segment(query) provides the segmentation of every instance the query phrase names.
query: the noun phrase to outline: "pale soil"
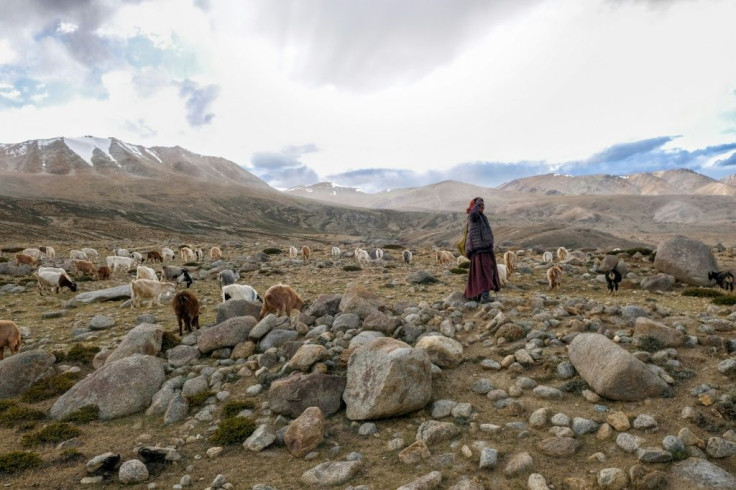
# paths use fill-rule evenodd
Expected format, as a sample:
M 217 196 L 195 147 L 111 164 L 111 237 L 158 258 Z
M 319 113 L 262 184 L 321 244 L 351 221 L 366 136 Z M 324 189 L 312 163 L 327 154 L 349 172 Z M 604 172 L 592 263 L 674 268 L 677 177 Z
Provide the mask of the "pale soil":
M 433 457 L 446 453 L 454 454 L 454 463 L 444 467 L 432 459 L 416 466 L 405 466 L 387 446 L 389 441 L 400 436 L 407 446 L 413 442 L 420 422 L 430 419 L 431 407 L 403 417 L 377 421 L 378 437 L 357 435 L 358 425 L 347 420 L 342 411 L 328 419 L 325 440 L 318 449 L 319 456 L 310 462 L 294 458 L 283 448 L 270 448 L 260 453 L 251 453 L 238 446 L 227 447 L 217 459 L 208 459 L 204 453 L 210 446 L 205 435 L 209 423 L 197 423 L 193 432 L 181 424 L 164 428 L 161 417 L 134 415 L 110 422 L 95 422 L 82 425 L 79 450 L 84 456 L 83 461 L 61 465 L 52 462 L 61 452 L 52 447 L 34 448 L 46 462 L 42 468 L 1 478 L 8 487 L 77 488 L 85 474 L 84 463 L 93 456 L 109 451 L 121 453 L 122 460 L 134 458 L 136 445 L 177 444 L 184 461 L 153 473 L 148 482 L 132 488 L 144 488 L 152 481 L 160 488 L 170 488 L 186 474 L 192 475 L 193 488 L 204 488 L 221 472 L 237 489 L 250 489 L 254 483 L 268 483 L 279 489 L 306 488 L 298 481 L 303 472 L 327 460 L 344 460 L 350 452 L 362 453 L 364 464 L 361 474 L 339 489 L 366 483 L 375 489 L 394 488 L 436 469 L 444 474 L 443 487 L 449 487 L 466 474 L 485 484 L 487 488 L 526 488 L 526 477 L 505 478 L 502 469 L 509 456 L 518 451 L 529 451 L 534 459 L 534 469 L 559 489 L 565 478 L 571 476 L 587 478 L 592 486 L 598 470 L 610 467 L 628 468 L 637 462 L 635 456 L 621 452 L 612 441 L 598 441 L 593 434 L 580 437 L 584 444 L 572 459 L 555 459 L 540 454 L 535 443 L 552 435 L 544 429 L 530 429 L 527 437 L 517 438 L 517 431 L 504 430 L 499 437 L 479 432 L 479 424 L 490 423 L 500 425 L 515 421 L 528 422 L 529 415 L 538 408 L 546 406 L 557 412 L 604 421 L 605 414 L 598 413 L 580 396 L 568 393 L 561 401 L 541 400 L 526 391 L 520 400 L 526 411 L 518 415 L 494 408 L 491 401 L 469 390 L 475 380 L 487 376 L 496 388 L 507 389 L 519 375 L 556 387 L 561 385 L 549 363 L 541 362 L 522 373 L 483 371 L 479 365 L 481 358 L 500 360 L 525 342 L 484 348 L 486 317 L 474 318 L 479 310 L 464 311 L 464 319 L 475 319 L 475 329 L 456 335 L 465 346 L 465 362 L 456 369 L 446 369 L 434 382 L 433 398 L 473 403 L 474 421 L 464 427 L 457 447 L 446 441 L 430 447 Z M 465 276 L 453 274 L 434 264 L 434 254 L 428 249 L 414 251 L 414 264 L 410 267 L 395 261 L 384 267 L 372 263 L 359 272 L 343 272 L 341 266 L 355 261 L 342 258 L 335 267 L 317 268 L 315 263 L 329 259 L 328 247 L 313 246 L 313 259 L 307 264 L 290 264 L 277 268 L 282 272 L 268 276 L 255 272 L 245 273 L 239 282 L 253 285 L 261 293 L 271 285 L 280 282 L 290 284 L 308 301 L 323 293 L 341 293 L 354 283 L 379 294 L 389 305 L 401 301 L 435 303 L 455 291 L 463 291 Z M 25 293 L 0 296 L 0 318 L 13 320 L 32 331 L 32 344 L 48 350 L 69 350 L 72 328 L 86 326 L 96 313 L 115 317 L 116 325 L 88 343 L 111 347 L 136 324 L 135 317 L 150 310 L 167 331 L 176 331 L 176 321 L 169 306 L 133 310 L 120 308 L 120 302 L 87 305 L 68 310 L 62 318 L 42 319 L 44 313 L 62 309 L 62 303 L 75 295 L 66 291 L 57 296 L 39 297 L 30 278 L 9 281 L 31 285 Z M 678 433 L 681 427 L 688 427 L 705 440 L 714 435 L 679 417 L 683 407 L 690 405 L 714 420 L 713 410 L 700 406 L 689 390 L 703 383 L 726 390 L 734 384 L 716 371 L 716 364 L 728 356 L 723 351 L 700 347 L 677 349 L 683 367 L 695 370 L 697 376 L 677 382 L 674 398 L 628 403 L 601 400 L 611 411 L 622 410 L 631 416 L 647 413 L 656 417 L 660 427 L 653 433 L 631 430 L 646 439 L 646 446 L 659 446 L 665 435 Z M 514 274 L 508 287 L 500 292 L 501 299 L 526 300 L 516 308 L 522 316 L 530 314 L 528 299 L 538 293 L 564 300 L 576 296 L 607 304 L 635 304 L 650 310 L 654 305 L 693 317 L 709 308 L 710 299 L 680 296 L 682 290 L 661 294 L 625 289 L 616 297 L 607 297 L 604 285 L 567 274 L 559 293 L 548 293 L 543 267 L 537 267 L 532 274 Z M 478 471 L 478 451 L 468 460 L 459 447 L 484 439 L 501 452 L 499 467 L 493 471 Z M 205 306 L 201 319 L 202 326 L 214 323 L 220 296 L 217 282 L 196 280 L 192 287 Z M 404 281 L 409 270 L 428 269 L 440 280 L 439 284 L 412 287 Z M 22 433 L 14 429 L 0 428 L 0 454 L 19 449 Z M 246 399 L 245 389 L 257 381 L 247 376 L 226 387 L 234 399 Z M 80 292 L 123 284 L 129 280 L 120 274 L 107 282 L 80 282 Z M 248 244 L 242 250 L 224 249 L 226 260 L 264 249 L 264 244 Z M 645 275 L 651 266 L 627 259 L 635 273 Z M 716 462 L 736 475 L 736 457 Z M 565 348 L 545 347 L 545 358 L 552 354 L 566 358 Z M 539 257 L 521 258 L 520 265 L 537 265 Z M 599 451 L 607 456 L 603 464 L 588 458 Z M 181 444 L 187 435 L 203 435 L 198 442 Z M 719 256 L 722 268 L 733 267 L 733 259 Z M 54 400 L 34 404 L 34 408 L 49 409 Z M 255 397 L 257 407 L 268 400 L 265 392 Z M 118 487 L 115 475 L 104 483 L 106 487 Z M 68 256 L 68 250 L 58 247 L 57 257 Z M 669 463 L 647 466 L 666 471 Z M 721 307 L 721 314 L 731 313 L 731 307 Z M 98 247 L 102 260 L 109 252 Z M 504 305 L 505 314 L 514 308 Z M 282 251 L 291 244 L 281 243 Z M 735 424 L 719 420 L 732 428 Z M 397 258 L 400 251 L 390 251 Z

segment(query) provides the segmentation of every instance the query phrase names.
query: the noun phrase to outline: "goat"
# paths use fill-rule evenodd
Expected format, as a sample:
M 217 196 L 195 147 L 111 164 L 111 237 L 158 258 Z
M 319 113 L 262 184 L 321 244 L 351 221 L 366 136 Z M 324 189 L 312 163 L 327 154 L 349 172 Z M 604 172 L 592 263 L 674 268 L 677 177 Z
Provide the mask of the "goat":
M 47 246 L 45 247 L 40 247 L 44 250 L 41 251 L 44 252 L 49 259 L 55 259 L 56 255 L 55 254 L 55 250 L 53 247 Z
M 728 291 L 733 293 L 734 289 L 734 274 L 729 271 L 712 271 L 708 273 L 708 281 L 715 280 L 717 284 L 720 288 Z
M 606 271 L 605 277 L 608 291 L 608 295 L 617 295 L 620 283 L 622 279 L 622 274 L 615 268 L 613 268 L 607 272 Z
M 263 305 L 260 314 L 260 319 L 264 318 L 269 313 L 273 313 L 277 316 L 285 315 L 290 316 L 293 309 L 301 311 L 305 304 L 303 300 L 290 286 L 282 284 L 277 284 L 269 288 L 263 296 Z
M 262 302 L 263 300 L 252 286 L 239 284 L 230 284 L 222 287 L 222 301 L 225 302 L 231 299 L 240 299 L 253 302 Z
M 360 263 L 369 263 L 371 259 L 369 253 L 365 250 L 360 248 L 356 248 L 355 252 L 355 256 L 359 264 Z
M 239 277 L 239 272 L 227 269 L 226 269 L 219 272 L 217 276 L 221 286 L 222 287 L 235 283 Z
M 39 248 L 27 248 L 23 250 L 19 253 L 32 256 L 37 261 L 39 261 L 46 256 Z
M 412 261 L 413 256 L 412 252 L 408 250 L 404 250 L 402 254 L 402 258 L 405 264 L 406 264 L 410 265 Z
M 175 254 L 172 249 L 167 247 L 163 247 L 161 252 L 161 256 L 162 256 L 164 260 L 174 260 L 176 255 Z
M 93 277 L 97 276 L 97 269 L 93 263 L 89 261 L 85 260 L 73 260 L 72 262 L 77 275 L 81 272 L 83 276 L 88 274 Z
M 555 265 L 551 267 L 547 270 L 547 277 L 549 285 L 549 288 L 553 290 L 557 290 L 561 284 L 562 277 L 563 275 L 563 271 L 560 267 Z
M 138 266 L 136 272 L 136 279 L 148 279 L 158 281 L 159 279 L 155 270 L 149 267 L 145 266 Z
M 309 260 L 311 253 L 311 249 L 307 246 L 306 245 L 301 247 L 301 253 L 303 257 L 304 260 L 307 261 Z
M 22 264 L 26 264 L 32 267 L 36 265 L 37 259 L 30 255 L 22 253 L 17 253 L 15 256 L 16 262 L 16 266 L 20 266 Z
M 114 256 L 118 256 L 130 258 L 131 256 L 130 252 L 126 249 L 113 249 L 113 254 Z
M 188 291 L 180 291 L 174 297 L 172 303 L 173 309 L 176 315 L 179 329 L 179 336 L 183 336 L 182 323 L 188 332 L 192 332 L 192 326 L 199 330 L 199 302 L 196 296 L 192 293 Z
M 553 261 L 553 255 L 551 252 L 547 251 L 543 253 L 542 258 L 542 262 L 544 263 L 548 263 Z
M 443 264 L 452 263 L 455 259 L 453 254 L 451 252 L 447 251 L 437 250 L 436 253 L 436 262 L 439 266 L 439 264 Z
M 500 286 L 503 287 L 507 284 L 508 275 L 506 266 L 503 264 L 497 264 L 498 277 Z
M 191 262 L 196 261 L 196 255 L 194 251 L 190 248 L 185 246 L 185 247 L 181 248 L 180 253 L 180 254 L 182 261 L 187 262 Z
M 80 251 L 86 254 L 88 258 L 87 260 L 94 261 L 98 259 L 99 255 L 98 251 L 96 249 L 87 247 L 85 248 L 80 249 Z
M 568 252 L 566 248 L 564 247 L 559 247 L 557 250 L 557 257 L 559 262 L 564 262 L 567 258 Z
M 162 271 L 162 280 L 168 281 L 175 280 L 179 283 L 186 282 L 188 288 L 190 287 L 193 281 L 187 270 L 183 268 L 175 266 L 163 266 Z
M 102 266 L 97 270 L 97 274 L 98 280 L 104 280 L 110 278 L 111 274 L 111 269 L 107 266 Z
M 135 262 L 140 264 L 141 263 L 144 261 L 143 256 L 140 252 L 131 252 L 131 257 Z
M 194 252 L 195 252 L 197 262 L 202 262 L 204 259 L 204 253 L 202 249 L 201 248 L 197 248 Z
M 151 262 L 163 262 L 163 258 L 160 252 L 156 251 L 148 251 L 146 255 L 146 261 L 150 263 Z
M 22 345 L 22 339 L 20 331 L 17 325 L 13 321 L 7 320 L 0 320 L 0 360 L 4 360 L 4 348 L 8 347 L 12 355 L 19 352 Z
M 517 257 L 517 255 L 512 251 L 506 251 L 503 256 L 504 264 L 509 274 L 514 273 Z
M 210 258 L 214 261 L 220 260 L 222 257 L 222 252 L 220 248 L 216 246 L 212 246 L 214 247 L 211 247 L 209 252 Z
M 298 251 L 296 247 L 292 246 L 290 246 L 289 249 L 289 258 L 293 259 L 297 258 L 298 254 Z
M 341 257 L 341 251 L 339 247 L 335 246 L 333 246 L 331 250 L 331 256 L 336 259 Z
M 384 251 L 382 249 L 378 248 L 376 248 L 374 252 L 375 254 L 376 260 L 378 260 L 382 259 L 384 255 Z
M 72 292 L 76 292 L 77 288 L 77 284 L 73 281 L 63 269 L 48 267 L 39 267 L 38 271 L 34 272 L 38 282 L 38 286 L 39 294 L 42 296 L 47 289 L 52 290 L 57 294 L 58 294 L 61 288 L 66 287 Z
M 137 279 L 130 282 L 131 298 L 131 308 L 140 307 L 142 299 L 150 299 L 149 308 L 155 304 L 161 307 L 160 299 L 160 295 L 165 292 L 169 292 L 173 293 L 175 289 L 175 285 L 173 283 L 163 282 L 147 279 Z
M 73 260 L 85 260 L 85 261 L 89 260 L 89 259 L 88 255 L 80 250 L 70 250 L 70 259 Z
M 106 256 L 106 264 L 111 270 L 114 274 L 119 268 L 126 272 L 132 267 L 133 263 L 133 259 L 129 257 L 119 256 L 116 255 L 112 256 Z

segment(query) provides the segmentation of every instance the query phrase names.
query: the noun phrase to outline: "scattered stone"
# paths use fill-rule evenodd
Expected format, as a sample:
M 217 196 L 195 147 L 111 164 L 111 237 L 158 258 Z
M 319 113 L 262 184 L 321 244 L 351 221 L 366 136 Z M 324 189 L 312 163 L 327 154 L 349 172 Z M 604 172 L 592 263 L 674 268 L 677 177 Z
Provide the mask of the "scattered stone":
M 325 462 L 309 470 L 302 474 L 301 479 L 302 483 L 321 487 L 329 487 L 344 484 L 357 475 L 362 465 L 361 461 L 346 461 L 342 462 Z
M 121 466 L 118 473 L 118 477 L 121 483 L 126 484 L 130 484 L 141 483 L 149 478 L 149 473 L 145 464 L 139 460 L 135 459 L 125 461 Z
M 527 472 L 532 471 L 534 464 L 531 455 L 527 452 L 520 452 L 522 453 L 517 453 L 511 456 L 504 470 L 504 474 L 508 477 L 513 477 Z
M 619 468 L 606 468 L 599 471 L 597 478 L 597 482 L 600 487 L 603 488 L 615 490 L 622 490 L 626 488 L 628 484 L 628 478 L 625 471 Z

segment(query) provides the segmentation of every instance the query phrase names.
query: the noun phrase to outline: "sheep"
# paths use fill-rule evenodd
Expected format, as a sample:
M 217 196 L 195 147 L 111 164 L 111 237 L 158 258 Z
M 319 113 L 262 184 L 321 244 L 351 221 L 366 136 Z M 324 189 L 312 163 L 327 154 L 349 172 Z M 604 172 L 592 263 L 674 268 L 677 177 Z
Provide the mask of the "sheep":
M 162 306 L 160 302 L 160 295 L 165 292 L 169 292 L 173 293 L 175 289 L 175 284 L 168 282 L 163 282 L 147 279 L 137 279 L 130 282 L 131 298 L 131 308 L 140 307 L 143 299 L 150 299 L 149 309 L 155 304 L 158 306 Z
M 563 275 L 563 271 L 560 267 L 555 265 L 551 267 L 547 270 L 547 277 L 549 285 L 549 288 L 553 290 L 557 290 L 561 284 L 562 277 Z
M 378 248 L 376 248 L 374 253 L 377 260 L 378 260 L 382 259 L 384 255 L 384 251 L 382 249 Z
M 334 245 L 331 249 L 331 256 L 336 259 L 340 258 L 341 256 L 341 251 L 339 247 L 335 246 Z
M 542 262 L 544 263 L 548 263 L 553 261 L 553 255 L 551 252 L 547 251 L 543 253 L 542 258 Z
M 129 257 L 117 256 L 106 256 L 106 264 L 112 271 L 114 274 L 118 269 L 122 269 L 125 273 L 132 267 L 133 263 L 133 259 Z
M 620 283 L 622 279 L 622 274 L 615 268 L 613 268 L 607 272 L 606 271 L 605 277 L 608 291 L 608 295 L 617 295 Z
M 410 265 L 412 261 L 413 256 L 412 252 L 408 250 L 404 250 L 402 254 L 402 258 L 405 264 Z
M 9 320 L 0 320 L 0 360 L 4 360 L 4 348 L 8 347 L 12 355 L 19 352 L 22 345 L 22 339 L 20 330 L 14 322 Z
M 71 250 L 69 255 L 71 260 L 81 260 L 88 261 L 89 259 L 88 255 L 80 250 Z
M 197 248 L 194 252 L 195 252 L 195 254 L 197 262 L 202 262 L 204 259 L 204 253 L 202 249 L 201 248 Z
M 210 258 L 214 261 L 220 260 L 222 257 L 222 252 L 220 248 L 216 246 L 212 246 L 214 247 L 211 247 L 209 252 Z
M 564 262 L 567 258 L 568 252 L 566 248 L 564 247 L 559 247 L 557 250 L 557 257 L 559 262 Z
M 131 257 L 135 262 L 139 264 L 143 262 L 143 255 L 139 252 L 131 252 Z
M 290 246 L 289 249 L 289 258 L 293 259 L 297 258 L 298 254 L 298 251 L 296 247 L 292 246 Z
M 307 261 L 309 260 L 311 253 L 311 249 L 307 246 L 306 245 L 301 247 L 301 253 L 303 257 L 304 260 Z
M 20 266 L 22 264 L 26 264 L 32 267 L 36 265 L 37 259 L 30 255 L 22 253 L 17 253 L 15 256 L 16 262 L 16 266 Z
M 182 261 L 187 262 L 191 262 L 196 261 L 196 255 L 194 251 L 190 248 L 185 246 L 185 247 L 181 248 L 180 253 L 180 254 Z
M 509 274 L 513 273 L 515 269 L 516 264 L 517 256 L 513 251 L 506 251 L 503 256 L 504 264 Z
M 161 253 L 157 251 L 153 250 L 155 251 L 148 251 L 146 255 L 146 261 L 150 263 L 153 262 L 163 262 L 163 258 Z
M 359 264 L 360 263 L 369 263 L 371 259 L 369 254 L 366 250 L 359 248 L 357 248 L 355 252 L 355 256 Z
M 239 277 L 239 272 L 227 269 L 226 269 L 219 272 L 217 276 L 221 286 L 222 287 L 235 283 Z
M 186 282 L 188 288 L 190 287 L 193 281 L 187 270 L 183 268 L 175 266 L 163 266 L 162 271 L 162 280 L 175 280 L 179 283 Z
M 708 273 L 708 281 L 715 280 L 718 286 L 723 289 L 733 293 L 734 289 L 734 274 L 729 271 L 712 271 Z
M 93 248 L 85 247 L 87 248 L 81 248 L 80 251 L 86 254 L 88 258 L 88 260 L 93 261 L 97 261 L 99 257 L 99 254 L 97 250 Z
M 239 284 L 231 284 L 222 287 L 222 301 L 225 302 L 231 299 L 240 299 L 253 302 L 257 301 L 262 302 L 263 300 L 252 286 Z
M 507 284 L 507 279 L 508 275 L 506 266 L 503 264 L 497 264 L 498 277 L 500 286 L 503 287 Z
M 199 330 L 199 312 L 200 308 L 198 299 L 194 294 L 188 291 L 181 291 L 176 294 L 172 301 L 172 306 L 177 318 L 179 332 L 179 336 L 183 336 L 182 323 L 188 332 L 192 332 L 192 326 Z
M 125 257 L 130 258 L 131 256 L 130 252 L 126 249 L 114 249 L 113 251 L 113 255 L 116 256 Z
M 97 274 L 98 280 L 104 280 L 110 278 L 111 274 L 111 269 L 107 266 L 102 266 L 97 270 Z
M 49 268 L 41 267 L 33 274 L 37 277 L 39 294 L 42 296 L 47 289 L 52 290 L 57 294 L 58 294 L 61 288 L 66 287 L 72 292 L 76 292 L 77 288 L 77 284 L 73 281 L 63 269 L 47 267 Z
M 164 260 L 174 260 L 176 255 L 175 254 L 172 249 L 167 247 L 163 247 L 161 252 L 161 256 L 162 256 Z
M 85 260 L 73 260 L 72 262 L 77 275 L 81 272 L 83 276 L 88 274 L 93 277 L 97 277 L 97 269 L 93 263 L 89 261 Z
M 56 255 L 55 254 L 55 250 L 53 247 L 47 246 L 45 247 L 41 247 L 45 250 L 42 250 L 46 255 L 49 259 L 55 259 Z
M 436 262 L 438 265 L 443 264 L 452 263 L 455 259 L 452 253 L 448 251 L 437 250 L 436 253 Z
M 466 257 L 462 255 L 459 255 L 456 260 L 456 264 L 458 268 L 459 267 L 464 264 L 470 262 L 470 260 Z
M 148 279 L 158 281 L 159 279 L 155 270 L 149 267 L 141 265 L 137 267 L 136 272 L 136 279 Z
M 285 315 L 290 316 L 293 309 L 301 311 L 305 304 L 303 300 L 290 286 L 282 284 L 277 284 L 269 288 L 263 296 L 263 305 L 260 314 L 260 319 L 264 318 L 269 313 L 273 313 L 277 316 Z

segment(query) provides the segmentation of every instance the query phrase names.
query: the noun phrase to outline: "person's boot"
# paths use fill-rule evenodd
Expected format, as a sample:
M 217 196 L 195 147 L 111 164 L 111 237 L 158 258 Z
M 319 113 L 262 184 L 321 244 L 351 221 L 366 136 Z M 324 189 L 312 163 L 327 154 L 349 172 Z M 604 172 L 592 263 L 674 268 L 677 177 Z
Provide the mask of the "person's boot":
M 492 302 L 491 301 L 490 296 L 488 291 L 484 292 L 483 292 L 480 299 L 480 304 L 484 304 Z

